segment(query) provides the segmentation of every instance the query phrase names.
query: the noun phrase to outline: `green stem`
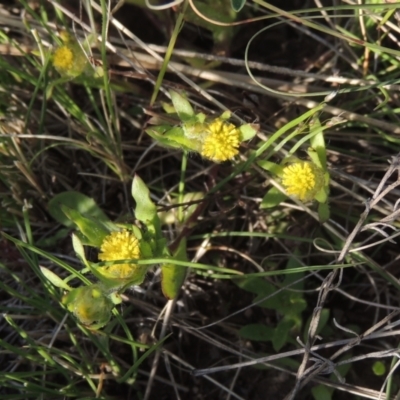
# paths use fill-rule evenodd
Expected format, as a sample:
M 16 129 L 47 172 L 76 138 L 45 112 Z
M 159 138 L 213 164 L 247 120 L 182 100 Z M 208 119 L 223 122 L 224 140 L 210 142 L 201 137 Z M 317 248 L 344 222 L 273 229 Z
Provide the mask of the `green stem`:
M 183 223 L 183 205 L 182 205 L 184 197 L 185 185 L 185 181 L 186 171 L 187 167 L 188 155 L 187 151 L 183 151 L 182 159 L 181 164 L 181 173 L 179 185 L 178 189 L 179 193 L 179 199 L 178 201 L 180 205 L 178 209 L 178 219 L 180 223 Z
M 398 56 L 400 55 L 400 51 L 377 45 L 365 41 L 356 37 L 352 37 L 346 34 L 341 33 L 337 31 L 326 27 L 320 24 L 317 24 L 312 22 L 306 18 L 301 18 L 293 14 L 293 12 L 288 12 L 278 8 L 264 1 L 260 0 L 254 0 L 254 4 L 255 3 L 264 7 L 269 10 L 273 11 L 278 15 L 286 18 L 295 22 L 316 30 L 338 38 L 352 44 L 363 46 L 379 54 L 386 53 Z
M 105 97 L 110 119 L 111 123 L 108 127 L 110 137 L 114 145 L 114 150 L 117 155 L 118 160 L 120 160 L 122 155 L 121 146 L 121 142 L 120 138 L 118 125 L 116 116 L 114 108 L 114 104 L 112 100 L 112 95 L 110 86 L 108 70 L 107 49 L 106 43 L 108 35 L 108 24 L 109 18 L 108 18 L 110 10 L 108 9 L 107 4 L 105 0 L 101 0 L 102 17 L 102 30 L 101 51 L 101 55 L 103 66 L 103 77 L 104 89 Z
M 183 25 L 184 19 L 183 21 L 185 11 L 187 7 L 187 1 L 185 1 L 182 10 L 179 14 L 168 46 L 161 69 L 160 70 L 154 89 L 150 103 L 150 107 L 154 104 L 163 80 L 165 74 L 167 70 L 168 64 L 172 55 L 179 32 Z

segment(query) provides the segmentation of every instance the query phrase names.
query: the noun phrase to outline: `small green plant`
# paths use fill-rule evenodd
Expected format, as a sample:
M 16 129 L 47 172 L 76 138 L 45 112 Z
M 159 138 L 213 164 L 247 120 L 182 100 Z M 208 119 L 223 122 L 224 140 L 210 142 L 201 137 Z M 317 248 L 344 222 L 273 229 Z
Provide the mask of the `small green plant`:
M 52 62 L 54 67 L 62 77 L 69 78 L 74 78 L 84 73 L 89 74 L 92 69 L 84 50 L 82 46 L 71 34 L 66 31 L 63 31 L 59 34 L 63 44 L 55 49 L 52 56 Z
M 300 330 L 302 326 L 302 312 L 306 309 L 307 304 L 301 291 L 304 285 L 302 278 L 304 273 L 293 273 L 287 275 L 280 285 L 283 289 L 287 285 L 288 289 L 279 291 L 277 286 L 260 277 L 251 277 L 239 279 L 233 281 L 241 288 L 257 295 L 253 302 L 261 307 L 276 311 L 280 319 L 275 327 L 271 327 L 264 324 L 253 324 L 247 325 L 241 328 L 240 333 L 242 337 L 250 340 L 271 342 L 275 351 L 279 351 L 284 346 L 288 343 L 294 343 L 293 334 L 297 334 Z M 295 269 L 300 266 L 295 258 L 291 258 L 287 264 L 286 269 Z
M 326 157 L 326 150 L 324 136 L 324 130 L 328 128 L 330 124 L 322 126 L 317 118 L 313 118 L 309 124 L 300 126 L 283 141 L 286 141 L 297 136 L 306 134 L 299 142 L 295 144 L 289 152 L 289 155 L 279 164 L 264 160 L 257 161 L 262 168 L 279 178 L 286 193 L 284 193 L 273 187 L 267 192 L 262 201 L 261 208 L 271 208 L 276 206 L 289 196 L 293 196 L 303 202 L 307 202 L 316 200 L 319 206 L 318 208 L 319 218 L 321 222 L 326 222 L 330 216 L 328 201 L 330 176 L 327 168 Z M 310 145 L 307 151 L 310 161 L 303 161 L 294 156 L 294 154 L 302 143 L 309 141 Z
M 228 121 L 231 116 L 229 110 L 218 117 L 208 117 L 202 113 L 195 113 L 189 101 L 182 95 L 174 91 L 170 91 L 170 95 L 172 100 L 172 105 L 168 104 L 164 104 L 164 110 L 171 115 L 175 115 L 179 118 L 180 122 L 175 125 L 165 124 L 160 125 L 158 119 L 151 120 L 150 123 L 157 124 L 146 130 L 147 133 L 161 145 L 186 151 L 199 153 L 202 157 L 218 163 L 232 159 L 239 154 L 239 147 L 241 142 L 249 140 L 255 136 L 257 132 L 257 126 L 252 124 L 244 124 L 238 127 Z
M 62 298 L 62 302 L 74 315 L 80 323 L 92 329 L 97 329 L 102 327 L 109 321 L 113 307 L 121 302 L 120 296 L 129 286 L 141 284 L 145 278 L 146 272 L 154 264 L 150 261 L 154 258 L 167 258 L 171 261 L 163 265 L 162 284 L 163 290 L 167 297 L 176 298 L 184 277 L 185 269 L 174 265 L 174 259 L 181 260 L 186 260 L 186 240 L 181 241 L 176 252 L 171 255 L 161 231 L 161 224 L 155 204 L 151 201 L 149 191 L 141 179 L 136 176 L 132 184 L 132 194 L 136 203 L 135 216 L 142 226 L 127 224 L 117 224 L 109 220 L 93 200 L 77 192 L 64 192 L 53 198 L 49 204 L 49 210 L 55 219 L 69 227 L 73 227 L 78 230 L 73 236 L 73 246 L 84 267 L 82 273 L 90 272 L 98 281 L 73 289 L 67 283 L 73 276 L 62 279 L 44 268 L 42 271 L 51 283 L 67 292 Z M 101 263 L 94 263 L 86 259 L 84 245 L 95 247 L 100 250 L 98 257 Z M 139 263 L 146 260 L 151 262 Z

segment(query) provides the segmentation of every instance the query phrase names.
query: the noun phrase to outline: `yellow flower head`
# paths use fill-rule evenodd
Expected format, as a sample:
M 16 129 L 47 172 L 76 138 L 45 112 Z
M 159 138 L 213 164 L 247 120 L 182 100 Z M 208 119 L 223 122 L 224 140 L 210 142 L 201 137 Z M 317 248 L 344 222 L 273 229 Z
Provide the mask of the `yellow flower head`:
M 222 162 L 233 158 L 240 151 L 238 150 L 240 143 L 240 131 L 233 124 L 225 122 L 224 120 L 218 118 L 208 125 L 201 151 L 202 156 L 216 162 Z
M 54 51 L 52 60 L 55 68 L 61 76 L 69 78 L 74 78 L 85 72 L 89 64 L 86 56 L 79 42 L 75 38 L 65 31 L 60 33 L 60 37 L 63 41 L 63 45 L 59 47 Z
M 74 56 L 73 52 L 69 46 L 64 45 L 56 49 L 53 55 L 53 64 L 56 69 L 61 73 L 60 71 L 64 71 L 66 72 L 70 71 L 73 67 L 74 63 Z
M 137 238 L 131 231 L 125 230 L 116 232 L 112 232 L 107 236 L 105 238 L 100 248 L 100 253 L 98 257 L 101 261 L 110 261 L 128 259 L 139 259 L 141 255 L 139 240 Z M 144 274 L 146 267 L 131 263 L 129 264 L 118 264 L 102 267 L 101 272 L 104 276 L 111 279 L 128 280 L 136 277 L 136 275 L 140 275 L 140 279 Z
M 292 195 L 299 198 L 302 201 L 308 201 L 313 199 L 316 194 L 323 186 L 324 179 L 323 177 L 323 170 L 311 162 L 305 162 L 299 161 L 284 167 L 282 177 L 282 184 L 285 188 L 288 195 Z

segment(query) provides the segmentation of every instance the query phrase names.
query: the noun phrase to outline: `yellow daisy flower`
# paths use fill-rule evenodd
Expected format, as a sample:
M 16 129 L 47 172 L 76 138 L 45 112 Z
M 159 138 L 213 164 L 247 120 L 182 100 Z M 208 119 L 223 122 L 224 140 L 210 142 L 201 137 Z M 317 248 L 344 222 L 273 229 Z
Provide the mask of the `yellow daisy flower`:
M 125 230 L 113 232 L 106 236 L 100 248 L 100 253 L 98 257 L 101 261 L 110 261 L 128 259 L 139 259 L 141 255 L 139 240 L 137 238 L 131 231 Z M 99 270 L 104 276 L 111 279 L 126 280 L 134 278 L 138 275 L 141 279 L 146 271 L 146 266 L 141 266 L 131 263 L 127 264 L 118 264 L 102 267 Z
M 292 195 L 299 198 L 302 201 L 308 201 L 313 199 L 316 194 L 323 186 L 323 170 L 311 162 L 305 162 L 299 161 L 284 167 L 282 177 L 282 184 L 285 188 L 288 195 Z
M 204 157 L 216 162 L 222 162 L 233 158 L 239 152 L 240 138 L 240 131 L 233 124 L 225 122 L 224 120 L 218 118 L 208 125 L 200 154 Z

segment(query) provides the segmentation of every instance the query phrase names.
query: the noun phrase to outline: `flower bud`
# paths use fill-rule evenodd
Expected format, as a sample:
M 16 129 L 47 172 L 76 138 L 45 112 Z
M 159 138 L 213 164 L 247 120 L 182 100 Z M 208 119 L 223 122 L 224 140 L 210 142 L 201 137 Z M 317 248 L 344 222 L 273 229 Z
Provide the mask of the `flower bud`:
M 99 285 L 93 284 L 94 285 L 80 287 L 72 290 L 62 298 L 62 303 L 66 306 L 69 311 L 73 313 L 78 320 L 83 324 L 93 329 L 97 329 L 103 327 L 109 320 L 111 315 L 111 311 L 114 306 L 112 302 L 104 293 Z

